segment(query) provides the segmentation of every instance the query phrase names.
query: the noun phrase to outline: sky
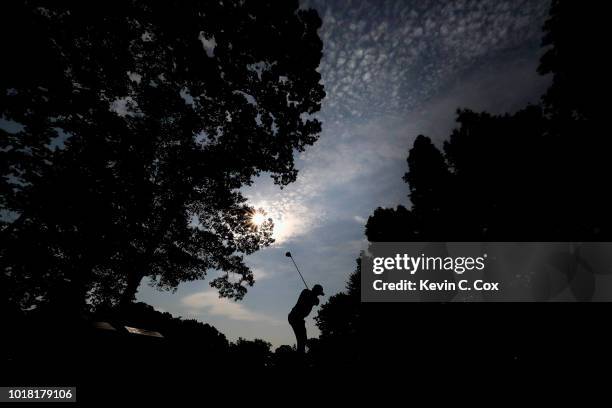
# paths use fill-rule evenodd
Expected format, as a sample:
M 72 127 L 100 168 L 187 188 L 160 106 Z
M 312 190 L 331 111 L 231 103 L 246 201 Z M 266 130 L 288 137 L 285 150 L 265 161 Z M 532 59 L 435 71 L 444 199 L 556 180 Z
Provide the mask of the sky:
M 281 190 L 265 175 L 243 191 L 253 206 L 264 209 L 275 222 L 275 244 L 248 257 L 247 262 L 254 272 L 256 283 L 241 302 L 221 298 L 209 285 L 209 279 L 181 284 L 175 292 L 161 292 L 143 283 L 136 298 L 172 315 L 196 319 L 213 325 L 231 340 L 262 338 L 276 346 L 296 343 L 286 317 L 304 286 L 285 251 L 291 251 L 307 282 L 323 284 L 327 297 L 343 290 L 361 249 L 365 247 L 364 224 L 377 207 L 409 206 L 408 187 L 401 179 L 407 169 L 406 157 L 416 135 L 424 134 L 440 145 L 454 127 L 455 112 L 459 107 L 495 113 L 513 112 L 529 103 L 536 103 L 551 80 L 536 73 L 541 50 L 541 29 L 550 5 L 549 0 L 357 1 L 335 1 L 313 0 L 301 2 L 301 8 L 316 8 L 323 21 L 319 34 L 324 46 L 320 70 L 327 95 L 318 116 L 324 125 L 319 140 L 296 158 L 299 174 L 296 182 Z M 306 320 L 309 338 L 319 335 L 313 320 L 317 307 Z M 217 275 L 212 270 L 210 280 Z

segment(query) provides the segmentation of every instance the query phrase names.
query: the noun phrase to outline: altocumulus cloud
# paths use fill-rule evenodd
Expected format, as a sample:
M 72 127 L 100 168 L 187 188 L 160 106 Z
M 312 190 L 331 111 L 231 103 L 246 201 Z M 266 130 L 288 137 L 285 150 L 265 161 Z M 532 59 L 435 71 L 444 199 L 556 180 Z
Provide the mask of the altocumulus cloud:
M 187 308 L 189 315 L 196 317 L 202 314 L 224 317 L 232 320 L 254 322 L 265 323 L 273 325 L 280 325 L 282 322 L 267 315 L 249 310 L 244 305 L 225 298 L 220 298 L 216 290 L 211 289 L 185 296 L 181 300 L 182 305 Z
M 297 162 L 300 169 L 298 180 L 281 192 L 267 181 L 259 179 L 254 187 L 245 189 L 248 199 L 254 206 L 264 208 L 274 220 L 276 246 L 289 245 L 329 222 L 346 217 L 347 207 L 336 209 L 330 207 L 329 198 L 340 194 L 348 188 L 361 189 L 368 178 L 376 174 L 389 174 L 388 161 L 393 160 L 404 165 L 408 147 L 417 134 L 424 133 L 439 139 L 452 128 L 455 108 L 462 106 L 489 109 L 493 106 L 513 109 L 517 104 L 499 103 L 500 94 L 512 91 L 509 97 L 524 103 L 525 93 L 538 87 L 533 85 L 537 76 L 532 54 L 526 64 L 522 54 L 519 62 L 505 63 L 517 59 L 514 50 L 537 49 L 541 36 L 541 27 L 549 5 L 548 0 L 473 0 L 441 1 L 434 0 L 392 1 L 328 2 L 321 0 L 302 1 L 302 7 L 315 7 L 323 18 L 323 25 L 320 32 L 324 45 L 324 52 L 320 70 L 327 94 L 319 116 L 324 125 L 320 140 L 300 155 Z M 483 71 L 483 61 L 498 68 L 492 73 Z M 393 204 L 394 196 L 374 204 Z M 482 76 L 468 77 L 474 69 Z M 524 76 L 525 66 L 533 74 Z M 507 86 L 515 81 L 519 86 Z M 363 218 L 367 213 L 356 213 Z M 506 84 L 500 88 L 496 83 Z
M 322 0 L 309 0 L 302 3 L 304 7 L 313 7 L 319 10 L 323 20 L 322 34 L 324 46 L 324 57 L 320 68 L 327 94 L 324 113 L 328 120 L 339 121 L 343 119 L 401 112 L 411 109 L 436 93 L 451 76 L 476 63 L 484 56 L 490 57 L 534 40 L 539 42 L 542 20 L 548 10 L 549 2 L 540 0 L 463 0 L 447 1 L 433 0 L 393 1 L 329 2 Z

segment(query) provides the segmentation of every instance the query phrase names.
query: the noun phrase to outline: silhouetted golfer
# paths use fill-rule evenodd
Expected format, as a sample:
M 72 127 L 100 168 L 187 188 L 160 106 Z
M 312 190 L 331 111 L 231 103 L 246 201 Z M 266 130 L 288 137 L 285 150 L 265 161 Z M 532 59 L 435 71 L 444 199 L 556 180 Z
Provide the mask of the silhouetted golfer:
M 305 319 L 309 314 L 314 306 L 319 304 L 318 296 L 324 296 L 322 285 L 316 284 L 310 289 L 304 289 L 301 293 L 296 304 L 292 309 L 288 316 L 288 320 L 295 333 L 297 344 L 297 351 L 303 354 L 305 351 L 307 336 L 305 324 Z

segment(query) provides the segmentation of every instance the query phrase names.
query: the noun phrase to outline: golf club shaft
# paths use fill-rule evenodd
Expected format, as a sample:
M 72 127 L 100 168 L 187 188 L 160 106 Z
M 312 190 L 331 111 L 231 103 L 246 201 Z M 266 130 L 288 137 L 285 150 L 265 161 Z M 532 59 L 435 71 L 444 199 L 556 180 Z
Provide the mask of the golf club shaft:
M 302 280 L 307 289 L 309 289 L 309 288 L 304 279 L 299 269 L 292 256 L 290 257 L 296 268 L 296 269 Z

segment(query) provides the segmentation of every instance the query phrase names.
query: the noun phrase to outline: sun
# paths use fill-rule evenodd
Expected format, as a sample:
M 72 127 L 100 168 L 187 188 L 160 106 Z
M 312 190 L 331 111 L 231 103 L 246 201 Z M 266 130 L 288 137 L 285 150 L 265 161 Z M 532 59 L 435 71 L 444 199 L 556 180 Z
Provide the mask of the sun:
M 264 214 L 260 212 L 256 212 L 252 215 L 251 219 L 251 223 L 255 226 L 258 227 L 262 225 L 266 220 L 266 218 Z
M 253 229 L 258 230 L 264 227 L 269 228 L 276 245 L 281 244 L 289 237 L 291 236 L 294 231 L 295 226 L 299 224 L 298 220 L 287 210 L 275 203 L 271 203 L 262 201 L 251 204 L 251 209 L 248 215 L 247 221 L 249 226 Z

